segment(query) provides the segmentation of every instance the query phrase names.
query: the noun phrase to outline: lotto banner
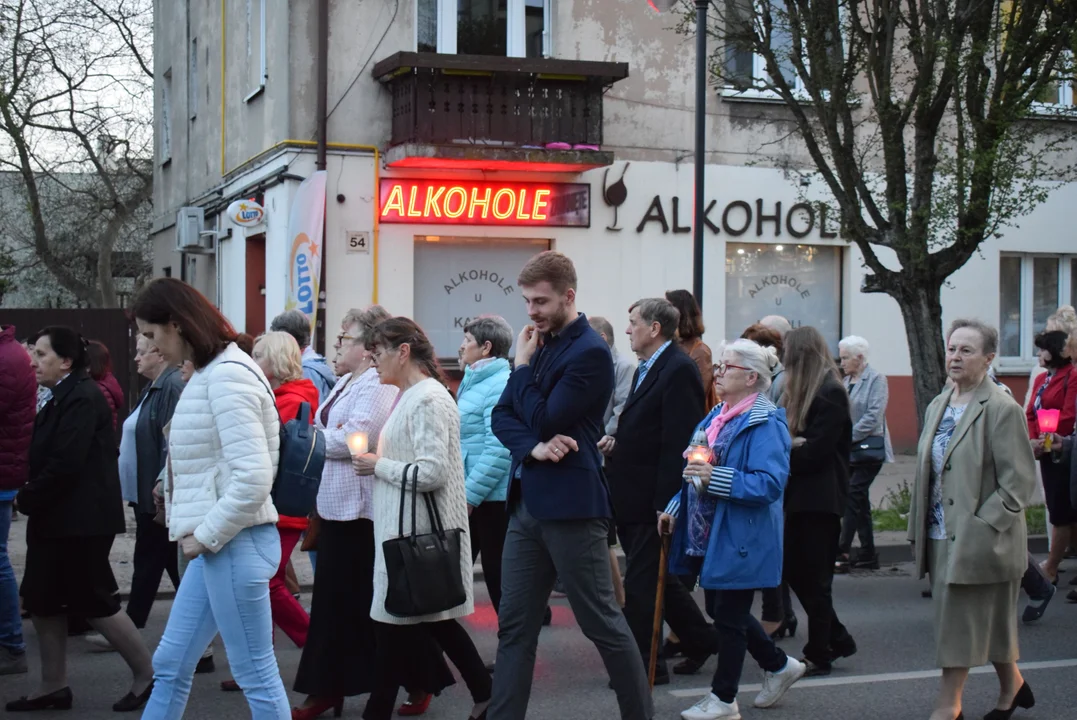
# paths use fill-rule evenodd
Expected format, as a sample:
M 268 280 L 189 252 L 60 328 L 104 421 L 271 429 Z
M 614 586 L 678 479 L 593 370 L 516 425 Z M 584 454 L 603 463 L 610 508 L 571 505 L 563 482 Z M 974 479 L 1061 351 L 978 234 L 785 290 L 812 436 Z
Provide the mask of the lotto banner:
M 326 170 L 315 172 L 301 184 L 294 199 L 289 218 L 288 231 L 290 242 L 288 261 L 288 295 L 285 309 L 299 309 L 309 317 L 312 341 L 315 336 L 316 318 L 319 297 L 325 211 Z

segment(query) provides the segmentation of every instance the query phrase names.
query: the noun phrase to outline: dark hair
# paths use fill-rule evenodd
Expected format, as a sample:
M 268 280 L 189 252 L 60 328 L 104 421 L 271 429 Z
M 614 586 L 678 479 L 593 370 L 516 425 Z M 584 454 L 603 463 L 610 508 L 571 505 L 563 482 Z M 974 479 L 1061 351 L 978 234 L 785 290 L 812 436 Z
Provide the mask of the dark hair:
M 61 358 L 71 360 L 71 373 L 86 369 L 89 363 L 88 343 L 80 333 L 67 326 L 54 325 L 43 328 L 29 338 L 28 343 L 33 346 L 41 337 L 48 337 L 53 352 Z
M 575 290 L 577 286 L 577 275 L 572 260 L 558 251 L 546 250 L 532 257 L 524 266 L 517 278 L 517 284 L 526 287 L 534 287 L 544 281 L 549 282 L 554 292 L 564 295 L 569 288 Z
M 1052 369 L 1058 369 L 1064 367 L 1072 361 L 1064 355 L 1068 337 L 1067 333 L 1063 331 L 1046 331 L 1037 335 L 1034 340 L 1034 344 L 1036 348 L 1048 351 L 1051 357 L 1049 361 L 1045 362 L 1046 367 Z
M 90 376 L 96 381 L 101 381 L 112 372 L 111 357 L 108 348 L 102 342 L 95 340 L 90 340 L 88 343 L 88 363 Z
M 742 334 L 740 338 L 751 340 L 761 346 L 774 348 L 780 358 L 783 351 L 783 343 L 781 335 L 776 331 L 759 323 L 755 323 L 747 328 Z
M 239 348 L 248 355 L 252 355 L 255 342 L 254 337 L 247 333 L 239 333 L 236 337 L 235 342 Z
M 175 278 L 157 278 L 144 287 L 135 298 L 131 307 L 131 314 L 136 318 L 148 323 L 163 325 L 171 322 L 176 324 L 183 339 L 192 348 L 192 360 L 196 369 L 203 368 L 231 343 L 237 340 L 237 333 L 229 321 L 198 291 L 186 283 Z
M 680 313 L 678 332 L 681 340 L 687 341 L 703 336 L 705 329 L 701 309 L 693 295 L 687 290 L 680 289 L 665 292 L 665 297 Z
M 372 350 L 379 345 L 388 349 L 395 349 L 404 344 L 409 344 L 412 361 L 421 368 L 428 377 L 435 379 L 447 387 L 447 381 L 435 356 L 434 349 L 426 334 L 414 321 L 406 317 L 393 317 L 379 323 L 366 339 L 366 348 Z

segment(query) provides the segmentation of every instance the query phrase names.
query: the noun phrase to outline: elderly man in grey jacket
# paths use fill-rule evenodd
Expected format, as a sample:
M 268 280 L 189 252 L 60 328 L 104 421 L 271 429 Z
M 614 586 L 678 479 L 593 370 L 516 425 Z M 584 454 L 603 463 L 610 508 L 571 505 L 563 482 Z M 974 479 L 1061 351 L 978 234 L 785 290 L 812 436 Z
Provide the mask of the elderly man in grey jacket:
M 844 383 L 850 397 L 850 411 L 853 424 L 852 439 L 854 449 L 865 448 L 860 454 L 868 457 L 853 458 L 848 503 L 844 518 L 842 534 L 839 543 L 839 566 L 844 563 L 853 568 L 879 569 L 878 555 L 875 550 L 869 491 L 884 462 L 893 462 L 894 458 L 885 419 L 888 397 L 887 378 L 868 365 L 869 344 L 863 337 L 849 336 L 839 341 L 839 352 L 842 369 L 845 374 Z M 856 558 L 849 559 L 854 535 L 859 535 L 860 550 Z

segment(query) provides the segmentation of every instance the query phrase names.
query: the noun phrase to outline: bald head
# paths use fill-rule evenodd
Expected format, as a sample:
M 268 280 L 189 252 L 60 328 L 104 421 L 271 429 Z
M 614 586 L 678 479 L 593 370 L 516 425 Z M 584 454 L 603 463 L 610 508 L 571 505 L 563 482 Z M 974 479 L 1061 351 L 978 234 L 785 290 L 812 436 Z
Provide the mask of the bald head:
M 792 330 L 792 327 L 788 320 L 781 316 L 777 315 L 768 315 L 759 321 L 760 324 L 778 333 L 783 339 L 788 332 Z

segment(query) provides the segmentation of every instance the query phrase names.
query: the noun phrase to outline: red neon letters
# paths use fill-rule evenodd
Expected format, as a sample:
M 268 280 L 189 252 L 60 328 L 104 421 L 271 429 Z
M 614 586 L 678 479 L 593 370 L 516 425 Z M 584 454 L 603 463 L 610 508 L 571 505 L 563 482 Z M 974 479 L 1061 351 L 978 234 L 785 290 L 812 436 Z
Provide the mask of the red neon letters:
M 496 225 L 551 226 L 589 226 L 590 186 L 585 184 L 551 183 L 496 183 L 387 179 L 380 182 L 380 221 L 386 223 Z

